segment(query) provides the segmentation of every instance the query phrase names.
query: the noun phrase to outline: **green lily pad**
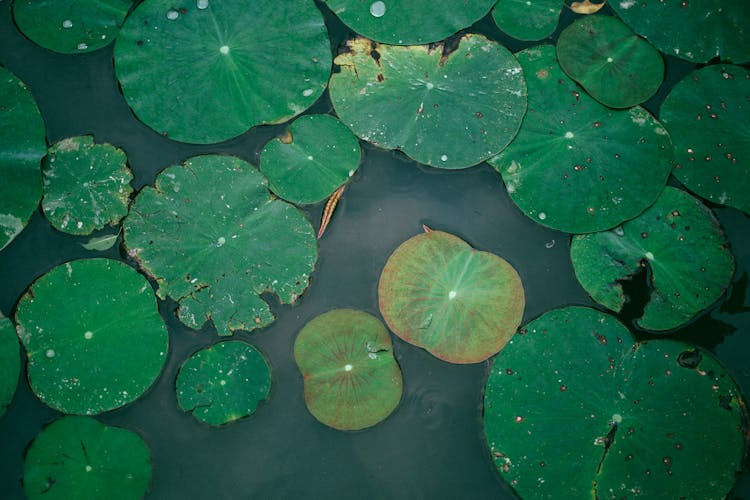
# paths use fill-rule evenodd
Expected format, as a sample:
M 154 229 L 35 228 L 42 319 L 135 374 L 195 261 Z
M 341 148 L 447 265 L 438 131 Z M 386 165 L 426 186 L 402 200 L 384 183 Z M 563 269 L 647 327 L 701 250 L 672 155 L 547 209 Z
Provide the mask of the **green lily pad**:
M 144 0 L 128 17 L 118 37 L 115 48 L 115 70 L 125 98 L 137 117 L 154 130 L 178 141 L 193 143 L 212 143 L 230 139 L 257 125 L 283 122 L 301 113 L 315 102 L 325 88 L 331 66 L 330 44 L 322 16 L 312 0 L 286 0 L 282 9 L 277 0 L 258 0 L 250 3 L 240 0 L 199 0 L 178 5 L 170 0 Z
M 565 491 L 565 498 L 723 498 L 732 486 L 743 456 L 746 407 L 735 381 L 709 352 L 670 339 L 635 343 L 627 329 L 611 316 L 584 307 L 569 307 L 548 312 L 522 328 L 495 360 L 485 389 L 484 406 L 485 433 L 494 463 L 506 481 L 524 498 L 555 498 Z
M 728 242 L 719 224 L 711 212 L 696 199 L 679 189 L 667 187 L 654 205 L 636 218 L 611 231 L 574 236 L 571 246 L 571 257 L 576 275 L 581 284 L 594 300 L 612 310 L 620 311 L 626 299 L 620 281 L 628 279 L 643 266 L 650 268 L 650 300 L 637 324 L 644 329 L 658 331 L 673 329 L 688 322 L 698 313 L 713 304 L 724 292 L 731 282 L 734 270 L 734 259 L 728 248 Z
M 480 35 L 464 35 L 456 50 L 445 56 L 443 47 L 413 46 L 406 47 L 375 44 L 363 38 L 348 41 L 348 50 L 334 59 L 341 71 L 332 75 L 329 86 L 331 100 L 338 116 L 360 138 L 387 149 L 399 149 L 418 162 L 440 168 L 458 169 L 475 165 L 500 152 L 515 136 L 526 109 L 526 87 L 521 68 L 511 53 L 501 45 Z
M 425 349 L 438 358 L 453 363 L 475 363 L 483 361 L 502 349 L 521 322 L 525 303 L 523 285 L 515 269 L 505 260 L 493 254 L 476 250 L 456 236 L 439 231 L 430 231 L 413 237 L 400 245 L 389 258 L 381 274 L 378 288 L 380 311 L 391 330 L 405 341 Z
M 591 15 L 579 19 L 561 32 L 557 45 L 557 55 L 559 64 L 568 76 L 577 82 L 594 98 L 606 106 L 617 108 L 631 107 L 647 100 L 655 94 L 664 79 L 664 62 L 658 51 L 645 40 L 634 33 L 630 28 L 617 18 L 605 15 Z
M 115 38 L 128 12 L 132 6 L 132 0 L 13 0 L 13 13 L 15 21 L 21 32 L 37 44 L 47 49 L 64 54 L 72 54 L 92 51 L 110 44 Z
M 150 452 L 147 446 L 138 434 L 126 429 L 104 425 L 89 417 L 65 416 L 53 422 L 42 430 L 27 450 L 24 463 L 23 488 L 30 499 L 85 499 L 104 498 L 122 500 L 143 498 L 147 491 L 152 477 Z
M 519 40 L 530 41 L 540 40 L 551 35 L 557 27 L 561 11 L 564 4 L 563 0 L 504 0 L 499 2 L 493 7 L 492 14 L 493 20 L 500 29 L 512 37 Z
M 393 355 L 391 339 L 387 330 L 379 320 L 366 312 L 348 309 L 336 309 L 323 314 L 308 322 L 299 333 L 294 345 L 294 357 L 304 379 L 305 402 L 311 414 L 322 423 L 339 430 L 357 430 L 375 425 L 389 416 L 401 399 L 403 382 L 401 371 Z
M 40 163 L 46 152 L 45 126 L 38 108 L 31 93 L 20 80 L 4 68 L 0 66 L 0 177 L 3 181 L 0 185 L 0 251 L 22 231 L 37 206 L 42 195 L 42 187 Z
M 19 375 L 21 367 L 20 356 L 20 350 L 14 326 L 11 321 L 0 314 L 0 418 L 4 414 L 7 407 L 13 399 L 18 382 Z
M 308 115 L 299 118 L 290 125 L 286 136 L 272 140 L 265 145 L 260 157 L 260 170 L 269 182 L 269 187 L 277 196 L 294 203 L 306 204 L 318 202 L 328 197 L 354 174 L 360 164 L 361 150 L 357 139 L 348 128 L 335 118 L 328 115 Z
M 109 225 L 115 225 L 127 214 L 129 197 L 133 190 L 129 183 L 134 177 L 126 164 L 127 158 L 123 151 L 109 144 L 95 144 L 91 136 L 80 136 L 62 140 L 51 147 L 43 163 L 44 193 L 42 207 L 47 218 L 56 229 L 70 234 L 85 235 Z
M 608 229 L 636 216 L 653 203 L 665 185 L 672 166 L 672 146 L 667 132 L 647 111 L 639 107 L 621 111 L 608 109 L 590 97 L 563 72 L 555 60 L 555 46 L 543 45 L 517 53 L 529 86 L 529 109 L 517 137 L 510 146 L 488 162 L 502 174 L 509 196 L 527 216 L 545 226 L 572 233 L 583 233 Z
M 677 161 L 673 173 L 687 188 L 712 202 L 733 207 L 750 214 L 750 130 L 747 125 L 747 117 L 750 112 L 750 70 L 739 66 L 717 65 L 703 68 L 686 77 L 674 87 L 663 103 L 660 112 L 660 118 L 672 136 Z
M 159 285 L 157 295 L 161 298 L 170 297 L 179 303 L 179 318 L 187 326 L 198 329 L 208 320 L 212 321 L 220 335 L 231 335 L 234 330 L 252 330 L 269 324 L 275 319 L 267 304 L 259 296 L 264 292 L 276 293 L 283 303 L 293 303 L 306 288 L 317 258 L 317 241 L 311 224 L 294 206 L 272 197 L 266 187 L 266 181 L 255 167 L 236 157 L 205 154 L 188 159 L 184 164 L 169 167 L 159 174 L 154 188 L 146 187 L 138 194 L 124 223 L 124 244 L 128 252 Z
M 608 3 L 625 23 L 665 54 L 676 56 L 695 63 L 705 63 L 716 57 L 737 63 L 750 61 L 750 12 L 744 0 L 677 0 L 673 1 L 649 0 L 617 0 Z
M 177 377 L 176 386 L 178 403 L 181 409 L 192 414 L 197 420 L 216 426 L 225 424 L 255 413 L 258 405 L 269 397 L 271 382 L 271 373 L 267 362 L 261 353 L 251 345 L 241 341 L 225 341 L 203 349 L 192 355 L 181 367 Z
M 475 23 L 489 12 L 496 0 L 475 0 L 460 3 L 450 0 L 323 0 L 334 13 L 351 29 L 368 38 L 381 42 L 398 45 L 412 45 L 440 41 Z
M 18 305 L 15 316 L 19 337 L 26 350 L 28 376 L 32 390 L 47 405 L 65 413 L 92 415 L 121 407 L 140 397 L 158 377 L 166 358 L 168 347 L 168 334 L 158 311 L 153 291 L 146 279 L 131 267 L 117 261 L 99 258 L 73 261 L 56 267 L 33 283 Z

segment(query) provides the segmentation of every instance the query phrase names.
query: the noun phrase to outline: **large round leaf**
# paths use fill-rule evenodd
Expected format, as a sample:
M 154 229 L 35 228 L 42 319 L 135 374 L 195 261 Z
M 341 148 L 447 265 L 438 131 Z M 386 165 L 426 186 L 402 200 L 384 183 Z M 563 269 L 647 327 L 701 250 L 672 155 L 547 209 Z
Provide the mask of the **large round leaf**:
M 654 205 L 636 218 L 611 231 L 574 236 L 571 246 L 571 257 L 577 278 L 594 300 L 615 311 L 620 311 L 625 301 L 620 281 L 629 279 L 643 266 L 649 266 L 651 294 L 642 317 L 636 321 L 641 328 L 657 331 L 675 328 L 687 322 L 698 313 L 714 303 L 729 285 L 734 271 L 734 260 L 724 233 L 711 212 L 696 199 L 677 188 L 667 187 Z
M 492 14 L 493 19 L 499 28 L 513 38 L 526 41 L 540 40 L 551 35 L 556 29 L 562 8 L 564 4 L 563 0 L 501 0 L 493 7 Z
M 475 0 L 457 3 L 452 0 L 324 0 L 328 7 L 346 24 L 353 30 L 362 35 L 371 39 L 389 44 L 406 45 L 422 44 L 442 40 L 464 28 L 468 27 L 486 15 L 496 0 Z
M 4 248 L 25 226 L 39 202 L 42 195 L 42 187 L 40 162 L 46 153 L 45 126 L 32 95 L 23 83 L 11 73 L 0 66 L 0 180 L 0 249 Z
M 132 0 L 13 0 L 13 16 L 19 28 L 26 36 L 39 45 L 50 50 L 67 54 L 92 51 L 108 45 L 114 40 L 127 13 L 132 6 Z
M 42 207 L 47 218 L 54 227 L 63 232 L 74 234 L 88 234 L 109 224 L 114 226 L 127 214 L 129 197 L 133 190 L 129 183 L 134 177 L 126 164 L 126 156 L 123 151 L 109 144 L 95 144 L 91 136 L 80 136 L 62 140 L 51 147 L 43 163 L 44 191 Z
M 565 498 L 723 498 L 732 486 L 744 452 L 743 426 L 746 415 L 745 404 L 733 379 L 710 353 L 680 342 L 663 340 L 635 343 L 626 328 L 610 316 L 589 308 L 570 307 L 549 312 L 523 327 L 496 358 L 485 389 L 484 410 L 485 435 L 496 467 L 523 498 L 555 498 L 565 491 Z
M 155 188 L 146 187 L 138 195 L 124 224 L 124 242 L 128 252 L 160 284 L 157 293 L 161 298 L 170 297 L 180 303 L 179 318 L 185 325 L 198 329 L 209 319 L 213 322 L 220 335 L 229 335 L 236 329 L 250 330 L 270 324 L 274 318 L 268 306 L 259 296 L 265 292 L 276 293 L 283 303 L 293 303 L 306 288 L 317 258 L 317 243 L 311 224 L 294 206 L 272 197 L 266 188 L 266 181 L 254 167 L 241 159 L 229 156 L 207 155 L 190 158 L 183 164 L 167 168 L 157 176 Z
M 20 360 L 20 351 L 14 326 L 11 321 L 0 314 L 0 418 L 4 414 L 7 407 L 12 400 L 17 386 L 21 367 Z
M 24 490 L 30 499 L 88 499 L 105 498 L 115 500 L 140 499 L 146 494 L 151 478 L 151 459 L 148 447 L 137 434 L 129 430 L 104 425 L 89 417 L 67 416 L 55 421 L 42 430 L 27 450 L 24 463 Z
M 656 93 L 664 77 L 664 63 L 658 51 L 646 41 L 637 35 L 626 25 L 616 18 L 605 15 L 595 15 L 582 18 L 570 25 L 560 34 L 557 45 L 557 56 L 560 65 L 567 75 L 584 87 L 588 93 L 604 105 L 615 108 L 626 108 L 644 102 Z
M 294 344 L 294 357 L 304 379 L 305 402 L 312 415 L 324 424 L 340 430 L 355 430 L 373 426 L 389 416 L 401 399 L 403 382 L 400 369 L 393 355 L 391 340 L 387 330 L 377 318 L 365 312 L 347 309 L 336 309 L 323 314 L 308 322 L 300 332 Z
M 567 232 L 581 233 L 608 229 L 636 216 L 652 203 L 663 189 L 672 166 L 672 146 L 666 130 L 646 111 L 639 107 L 621 111 L 606 108 L 591 98 L 563 73 L 555 59 L 555 49 L 551 44 L 523 50 L 517 56 L 523 67 L 529 89 L 529 109 L 516 139 L 499 155 L 488 162 L 502 174 L 509 195 L 524 213 L 541 224 Z
M 332 75 L 330 83 L 331 100 L 340 119 L 361 138 L 386 149 L 399 149 L 418 162 L 441 168 L 465 168 L 481 162 L 502 150 L 516 134 L 526 109 L 526 86 L 519 64 L 509 51 L 502 46 L 479 35 L 464 35 L 454 52 L 444 56 L 444 47 L 413 46 L 407 47 L 373 44 L 368 40 L 360 38 L 348 42 L 348 50 L 337 57 L 335 62 L 342 70 Z
M 166 358 L 168 347 L 168 334 L 158 311 L 153 291 L 146 279 L 129 266 L 110 259 L 90 259 L 73 261 L 57 267 L 36 281 L 19 302 L 15 316 L 19 336 L 28 356 L 28 377 L 34 393 L 49 406 L 65 413 L 95 414 L 120 407 L 135 400 L 149 388 L 159 374 Z
M 322 94 L 330 71 L 331 58 L 329 41 L 323 19 L 312 0 L 285 0 L 282 8 L 277 0 L 255 0 L 249 3 L 239 0 L 201 0 L 177 5 L 170 0 L 146 0 L 128 17 L 118 37 L 115 49 L 115 69 L 127 102 L 141 120 L 155 130 L 179 141 L 194 143 L 212 143 L 235 137 L 255 125 L 282 122 L 304 111 Z
M 750 214 L 750 130 L 747 117 L 750 113 L 750 71 L 740 66 L 716 65 L 703 68 L 686 77 L 673 88 L 661 107 L 660 118 L 669 131 L 673 139 L 677 164 L 672 173 L 689 189 L 712 202 L 732 206 Z
M 399 246 L 389 258 L 382 272 L 378 287 L 380 311 L 391 330 L 404 340 L 427 350 L 440 359 L 454 363 L 477 363 L 500 351 L 521 323 L 525 303 L 523 286 L 515 269 L 505 260 L 493 254 L 475 250 L 460 238 L 440 231 L 432 231 L 411 238 Z

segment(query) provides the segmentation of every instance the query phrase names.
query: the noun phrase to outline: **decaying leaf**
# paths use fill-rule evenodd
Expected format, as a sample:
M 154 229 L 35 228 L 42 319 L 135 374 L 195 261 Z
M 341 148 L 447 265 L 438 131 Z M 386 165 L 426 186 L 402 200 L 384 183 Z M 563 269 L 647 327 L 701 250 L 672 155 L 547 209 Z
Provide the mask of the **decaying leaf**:
M 605 0 L 600 3 L 593 3 L 589 0 L 585 0 L 578 2 L 572 2 L 570 6 L 571 10 L 576 13 L 586 15 L 593 14 L 597 12 L 606 4 L 606 0 Z

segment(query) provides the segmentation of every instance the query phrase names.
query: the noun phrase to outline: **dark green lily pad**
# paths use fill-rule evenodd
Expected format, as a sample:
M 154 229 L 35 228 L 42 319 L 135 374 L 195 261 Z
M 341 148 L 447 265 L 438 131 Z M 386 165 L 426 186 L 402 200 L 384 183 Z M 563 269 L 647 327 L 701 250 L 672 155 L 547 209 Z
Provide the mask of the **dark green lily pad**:
M 330 98 L 339 117 L 360 138 L 387 149 L 399 149 L 418 162 L 440 168 L 465 168 L 481 162 L 502 150 L 515 136 L 526 109 L 526 85 L 518 62 L 509 51 L 499 44 L 479 35 L 464 35 L 456 50 L 444 57 L 443 47 L 413 46 L 406 47 L 375 44 L 363 38 L 348 41 L 348 50 L 334 59 L 341 71 L 332 75 L 330 83 Z
M 590 97 L 563 72 L 555 60 L 555 46 L 545 45 L 520 51 L 517 56 L 523 67 L 529 89 L 529 109 L 516 139 L 499 155 L 489 160 L 490 164 L 501 173 L 510 197 L 527 216 L 545 226 L 572 233 L 583 233 L 608 229 L 636 216 L 655 201 L 665 184 L 672 166 L 673 153 L 668 133 L 647 111 L 639 107 L 619 111 L 606 108 Z
M 399 246 L 389 258 L 382 272 L 378 287 L 380 311 L 391 330 L 405 341 L 425 349 L 438 358 L 453 363 L 475 363 L 483 361 L 502 349 L 521 322 L 525 303 L 523 285 L 515 269 L 505 260 L 493 254 L 476 250 L 456 236 L 439 231 L 432 231 L 411 238 Z
M 750 10 L 744 0 L 676 0 L 672 1 L 650 0 L 615 0 L 608 3 L 625 23 L 665 54 L 672 55 L 697 63 L 703 63 L 715 58 L 740 63 L 750 60 Z
M 269 366 L 263 355 L 251 345 L 241 341 L 225 341 L 203 349 L 192 355 L 181 367 L 177 377 L 176 386 L 178 404 L 183 410 L 192 414 L 197 420 L 216 426 L 225 424 L 255 413 L 258 405 L 269 397 L 271 382 L 271 375 Z
M 127 159 L 123 151 L 109 144 L 95 144 L 91 136 L 79 136 L 62 140 L 51 147 L 43 163 L 44 195 L 42 206 L 46 217 L 56 229 L 70 234 L 85 235 L 109 225 L 115 225 L 127 214 L 129 197 L 133 190 L 129 182 L 134 178 L 126 163 Z
M 154 130 L 178 141 L 193 143 L 214 143 L 235 137 L 256 125 L 283 122 L 301 113 L 315 102 L 325 88 L 331 66 L 330 44 L 322 16 L 312 0 L 285 0 L 282 8 L 277 0 L 255 0 L 250 3 L 239 0 L 202 0 L 176 4 L 170 0 L 145 0 L 128 17 L 118 37 L 115 49 L 115 70 L 126 100 L 138 118 Z
M 23 230 L 42 196 L 42 187 L 40 163 L 46 152 L 45 126 L 38 108 L 31 93 L 20 80 L 4 68 L 0 66 L 0 152 L 0 178 L 4 180 L 0 184 L 0 251 Z
M 390 44 L 401 45 L 422 44 L 442 40 L 464 28 L 469 27 L 488 13 L 496 0 L 476 0 L 458 3 L 451 0 L 323 0 L 327 5 L 345 24 L 358 33 L 373 40 Z
M 294 344 L 294 357 L 304 379 L 305 402 L 311 414 L 322 423 L 339 430 L 355 430 L 373 426 L 388 417 L 401 400 L 403 382 L 401 371 L 393 355 L 391 339 L 387 330 L 377 318 L 365 312 L 348 309 L 336 309 L 323 314 L 308 322 L 300 332 Z
M 179 302 L 179 319 L 188 326 L 197 330 L 208 320 L 212 321 L 220 335 L 231 335 L 234 330 L 252 330 L 269 324 L 275 319 L 267 304 L 259 296 L 266 292 L 277 294 L 283 303 L 293 303 L 306 288 L 317 258 L 317 241 L 311 224 L 294 206 L 272 197 L 266 187 L 266 181 L 256 168 L 241 159 L 229 156 L 206 155 L 189 158 L 184 164 L 170 167 L 159 173 L 154 188 L 146 187 L 138 194 L 124 223 L 124 244 L 128 252 L 159 285 L 157 295 L 161 298 L 170 297 Z
M 493 461 L 505 480 L 524 498 L 558 498 L 563 491 L 566 498 L 723 498 L 732 486 L 743 455 L 746 406 L 732 377 L 708 351 L 668 339 L 635 343 L 627 329 L 612 317 L 589 308 L 569 307 L 549 312 L 523 327 L 496 358 L 485 389 L 484 408 L 485 432 Z
M 13 0 L 13 13 L 15 21 L 21 32 L 37 44 L 47 49 L 64 54 L 72 54 L 92 51 L 110 44 L 115 38 L 133 2 L 129 0 Z
M 731 206 L 750 214 L 750 130 L 747 125 L 750 112 L 750 71 L 740 66 L 716 65 L 705 67 L 687 76 L 673 88 L 661 107 L 660 118 L 673 138 L 676 160 L 673 174 L 690 190 L 714 203 Z
M 501 0 L 493 7 L 492 14 L 493 19 L 498 27 L 510 36 L 519 40 L 529 41 L 540 40 L 551 35 L 556 29 L 564 2 L 563 0 Z
M 632 276 L 643 266 L 649 267 L 651 294 L 642 317 L 636 321 L 638 325 L 647 330 L 660 331 L 672 329 L 688 322 L 698 313 L 714 303 L 724 292 L 730 283 L 734 270 L 734 259 L 728 248 L 728 242 L 719 224 L 711 212 L 696 199 L 679 189 L 667 187 L 654 205 L 638 216 L 612 231 L 574 236 L 571 246 L 571 257 L 578 280 L 595 301 L 612 310 L 620 311 L 626 299 L 620 282 Z
M 605 15 L 591 15 L 579 19 L 561 32 L 557 45 L 557 55 L 560 66 L 568 76 L 577 82 L 593 97 L 606 106 L 617 108 L 631 107 L 647 100 L 655 94 L 664 78 L 664 63 L 658 51 L 645 40 L 634 33 L 630 28 L 617 18 Z
M 158 311 L 153 291 L 146 279 L 128 265 L 109 259 L 88 259 L 74 261 L 58 266 L 37 280 L 20 300 L 15 315 L 18 333 L 28 357 L 27 369 L 30 385 L 37 397 L 54 409 L 67 413 L 92 415 L 118 408 L 135 400 L 147 390 L 158 376 L 165 361 L 168 348 L 168 334 Z
M 13 399 L 18 382 L 19 375 L 21 367 L 20 356 L 20 350 L 14 326 L 11 321 L 0 314 L 0 418 L 4 414 L 7 407 Z
M 122 500 L 143 498 L 147 491 L 152 477 L 150 452 L 147 446 L 138 434 L 126 429 L 104 425 L 89 417 L 65 416 L 53 422 L 42 430 L 29 447 L 25 455 L 23 485 L 29 499 L 89 499 L 102 498 Z
M 299 118 L 290 125 L 286 136 L 272 140 L 265 145 L 260 157 L 260 170 L 268 180 L 270 189 L 278 196 L 290 202 L 304 204 L 315 203 L 327 198 L 356 172 L 361 158 L 361 150 L 357 139 L 348 128 L 335 118 L 328 115 L 308 115 Z

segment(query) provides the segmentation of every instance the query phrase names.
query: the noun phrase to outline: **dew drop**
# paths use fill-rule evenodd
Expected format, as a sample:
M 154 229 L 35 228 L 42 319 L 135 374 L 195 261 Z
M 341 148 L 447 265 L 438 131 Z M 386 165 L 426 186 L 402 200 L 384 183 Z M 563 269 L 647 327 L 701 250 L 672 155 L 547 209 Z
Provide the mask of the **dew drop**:
M 353 368 L 354 367 L 350 364 L 346 364 L 344 367 L 344 370 L 348 372 L 352 370 Z
M 52 349 L 48 349 L 45 354 L 47 358 L 54 358 L 56 354 L 54 350 Z
M 443 155 L 439 158 L 444 162 L 448 160 L 448 159 L 447 155 Z
M 457 294 L 456 293 L 454 290 L 451 290 L 448 295 L 449 299 L 451 300 L 455 298 Z
M 203 10 L 207 8 L 209 3 L 208 0 L 197 0 L 197 8 L 201 10 Z
M 88 340 L 92 338 L 93 336 L 93 332 L 91 331 L 86 331 L 84 334 L 84 338 Z
M 88 45 L 85 43 L 80 43 L 77 45 L 77 49 L 80 50 L 84 50 L 88 49 Z
M 179 16 L 179 15 L 178 11 L 172 9 L 168 11 L 166 15 L 167 19 L 172 20 L 176 20 Z
M 226 45 L 222 45 L 219 50 L 221 54 L 227 55 L 228 54 L 230 50 L 228 46 Z
M 565 138 L 570 139 L 574 137 L 574 134 L 572 132 L 568 131 L 569 132 L 566 132 L 564 136 Z
M 312 95 L 313 94 L 313 90 L 311 89 L 305 89 L 302 93 L 303 96 L 308 97 Z
M 541 212 L 538 214 L 538 218 L 541 220 L 545 220 L 547 216 L 545 212 Z
M 86 465 L 85 468 L 86 472 L 91 472 L 93 470 L 92 466 L 88 465 Z
M 66 29 L 69 29 L 73 27 L 73 24 L 71 20 L 67 19 L 62 22 L 62 27 Z
M 434 88 L 434 84 L 430 82 L 427 82 L 426 84 L 426 88 L 429 90 L 433 88 Z
M 382 1 L 376 1 L 371 4 L 370 9 L 370 14 L 375 17 L 381 17 L 385 14 L 386 10 L 386 4 Z

